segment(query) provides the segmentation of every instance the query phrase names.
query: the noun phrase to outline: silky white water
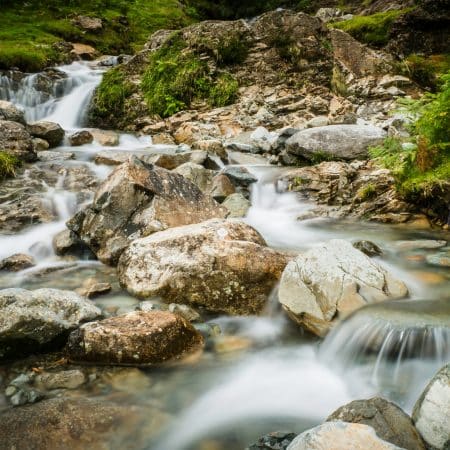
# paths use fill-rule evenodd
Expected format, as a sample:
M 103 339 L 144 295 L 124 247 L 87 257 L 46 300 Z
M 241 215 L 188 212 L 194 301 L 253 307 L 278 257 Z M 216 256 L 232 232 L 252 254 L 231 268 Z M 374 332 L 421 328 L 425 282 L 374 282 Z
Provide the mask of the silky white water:
M 321 422 L 338 407 L 353 399 L 368 397 L 380 393 L 402 404 L 408 410 L 433 371 L 449 357 L 448 329 L 450 325 L 429 326 L 429 335 L 422 329 L 424 350 L 434 348 L 432 352 L 412 356 L 408 349 L 418 338 L 417 330 L 407 324 L 393 324 L 387 320 L 374 317 L 369 313 L 349 319 L 333 331 L 322 344 L 301 332 L 279 308 L 275 291 L 263 317 L 238 318 L 218 317 L 210 319 L 222 329 L 222 339 L 232 338 L 243 344 L 242 350 L 216 355 L 206 350 L 199 363 L 180 375 L 176 367 L 165 372 L 149 371 L 148 375 L 155 387 L 141 393 L 136 401 L 151 400 L 171 411 L 173 418 L 158 440 L 149 444 L 149 448 L 177 450 L 197 448 L 204 439 L 223 434 L 234 434 L 242 447 L 256 439 L 259 433 L 273 431 L 286 422 L 297 432 Z M 421 282 L 416 275 L 418 270 L 427 270 L 423 264 L 414 266 L 390 248 L 394 240 L 433 237 L 425 232 L 408 234 L 405 230 L 370 224 L 345 224 L 324 220 L 296 220 L 312 207 L 276 184 L 277 174 L 286 169 L 267 166 L 247 166 L 258 179 L 251 193 L 252 206 L 244 220 L 258 230 L 270 246 L 294 252 L 304 251 L 320 242 L 338 237 L 350 240 L 369 239 L 384 247 L 385 253 L 378 261 L 406 282 L 415 300 L 427 294 L 427 299 L 438 298 L 446 284 L 434 286 Z M 64 229 L 66 221 L 82 206 L 77 200 L 77 193 L 66 189 L 63 173 L 54 184 L 42 184 L 42 198 L 47 207 L 54 212 L 54 222 L 29 226 L 15 235 L 0 235 L 0 259 L 15 253 L 28 253 L 36 259 L 38 266 L 12 276 L 0 275 L 1 285 L 62 287 L 76 288 L 89 276 L 108 276 L 108 270 L 97 261 L 78 261 L 61 259 L 54 254 L 52 243 L 54 235 Z M 101 78 L 103 69 L 92 68 L 88 63 L 75 63 L 58 68 L 68 76 L 55 84 L 50 98 L 35 90 L 36 74 L 22 80 L 16 88 L 8 77 L 0 78 L 0 98 L 10 100 L 24 108 L 27 120 L 45 119 L 57 122 L 70 133 L 82 127 L 88 103 Z M 81 165 L 102 181 L 114 168 L 92 162 L 98 151 L 142 151 L 147 148 L 162 148 L 151 144 L 151 138 L 121 133 L 118 147 L 102 147 L 96 142 L 78 147 L 62 146 L 55 151 L 74 154 L 75 159 L 57 163 L 67 168 Z M 114 293 L 99 300 L 99 304 L 133 309 L 137 301 L 122 293 Z M 37 276 L 42 268 L 62 268 L 71 270 L 55 271 L 55 275 Z M 52 170 L 52 164 L 39 162 L 39 166 L 46 170 Z

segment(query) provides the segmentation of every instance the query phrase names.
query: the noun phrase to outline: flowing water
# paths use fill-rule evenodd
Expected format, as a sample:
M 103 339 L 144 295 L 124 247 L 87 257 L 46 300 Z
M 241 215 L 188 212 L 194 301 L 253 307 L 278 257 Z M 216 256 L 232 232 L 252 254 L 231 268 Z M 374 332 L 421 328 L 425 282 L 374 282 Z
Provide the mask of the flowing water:
M 350 240 L 367 239 L 375 242 L 385 250 L 379 262 L 407 283 L 411 293 L 410 300 L 364 308 L 339 325 L 322 343 L 304 334 L 279 311 L 274 293 L 263 317 L 213 317 L 208 321 L 219 326 L 223 333 L 216 337 L 198 362 L 190 366 L 144 371 L 149 382 L 135 387 L 135 379 L 124 380 L 125 402 L 157 405 L 170 419 L 158 438 L 148 442 L 148 449 L 177 450 L 214 448 L 241 449 L 266 432 L 288 428 L 297 433 L 320 423 L 338 407 L 354 399 L 380 394 L 397 402 L 408 411 L 432 374 L 450 358 L 450 313 L 448 303 L 450 277 L 447 269 L 426 265 L 425 256 L 433 250 L 401 249 L 398 242 L 420 239 L 446 239 L 442 233 L 372 224 L 323 220 L 311 220 L 299 222 L 296 218 L 311 206 L 286 192 L 274 181 L 282 168 L 261 165 L 247 167 L 260 180 L 253 187 L 251 208 L 245 220 L 259 231 L 272 247 L 294 251 L 302 251 L 326 240 L 337 237 Z M 48 287 L 75 289 L 88 277 L 113 282 L 113 293 L 96 300 L 99 306 L 122 312 L 133 310 L 139 302 L 118 289 L 112 269 L 92 260 L 70 260 L 57 257 L 52 250 L 52 237 L 64 228 L 65 221 L 90 199 L 89 194 L 79 201 L 78 191 L 67 188 L 70 168 L 81 167 L 94 178 L 104 179 L 112 168 L 93 164 L 93 158 L 98 151 L 109 150 L 95 142 L 75 148 L 64 145 L 55 150 L 63 154 L 74 153 L 76 159 L 59 162 L 64 168 L 53 182 L 42 180 L 39 187 L 44 200 L 54 212 L 54 222 L 27 227 L 23 232 L 12 235 L 0 235 L 0 259 L 19 252 L 31 254 L 38 262 L 37 266 L 15 274 L 0 274 L 0 287 L 22 286 L 27 288 Z M 14 82 L 7 74 L 0 77 L 0 98 L 9 100 L 24 108 L 27 120 L 47 119 L 60 123 L 69 133 L 81 128 L 92 92 L 101 80 L 102 70 L 84 62 L 59 67 L 62 74 L 45 95 L 37 89 L 39 73 Z M 121 134 L 117 150 L 132 151 L 151 147 L 151 138 Z M 34 165 L 45 173 L 52 170 L 52 163 L 39 162 Z M 21 175 L 26 186 L 26 172 Z

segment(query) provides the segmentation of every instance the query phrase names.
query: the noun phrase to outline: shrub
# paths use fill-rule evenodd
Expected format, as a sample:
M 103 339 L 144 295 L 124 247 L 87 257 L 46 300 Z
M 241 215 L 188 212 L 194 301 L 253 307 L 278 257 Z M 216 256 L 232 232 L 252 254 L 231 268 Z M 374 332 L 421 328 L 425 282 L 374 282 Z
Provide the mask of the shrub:
M 2 179 L 15 176 L 16 170 L 21 164 L 20 160 L 4 151 L 0 151 L 0 179 Z

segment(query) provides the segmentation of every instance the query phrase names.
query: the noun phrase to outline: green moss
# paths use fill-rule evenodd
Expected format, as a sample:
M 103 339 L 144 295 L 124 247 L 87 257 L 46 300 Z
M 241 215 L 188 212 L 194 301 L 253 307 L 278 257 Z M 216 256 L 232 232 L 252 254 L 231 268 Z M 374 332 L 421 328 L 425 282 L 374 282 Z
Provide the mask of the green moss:
M 245 36 L 241 35 L 225 37 L 219 41 L 217 49 L 217 61 L 219 65 L 223 66 L 240 64 L 244 62 L 247 57 L 249 49 L 249 43 Z
M 396 19 L 403 14 L 411 10 L 412 9 L 395 10 L 364 16 L 356 16 L 349 20 L 333 23 L 331 26 L 342 30 L 350 34 L 355 38 L 365 43 L 375 46 L 383 46 L 388 43 L 391 26 Z
M 125 80 L 125 76 L 119 67 L 112 69 L 105 73 L 101 83 L 96 91 L 93 101 L 93 105 L 92 109 L 97 117 L 107 117 L 112 114 L 117 115 L 123 114 L 124 101 L 133 91 L 133 86 Z
M 439 86 L 441 76 L 450 70 L 450 54 L 437 55 L 433 55 L 426 57 L 420 55 L 412 54 L 405 61 L 407 69 L 407 74 L 420 85 L 435 91 Z
M 4 151 L 0 151 L 0 179 L 2 179 L 15 176 L 16 170 L 21 164 L 20 160 Z
M 151 55 L 148 66 L 142 78 L 141 87 L 151 114 L 157 114 L 163 117 L 167 117 L 177 112 L 190 107 L 193 102 L 205 100 L 213 106 L 226 106 L 235 100 L 238 88 L 238 84 L 231 75 L 226 72 L 211 74 L 207 63 L 191 50 L 187 49 L 185 43 L 177 33 L 160 49 Z
M 372 199 L 376 194 L 376 189 L 374 185 L 370 183 L 369 184 L 362 188 L 357 192 L 357 197 L 362 201 L 366 201 Z

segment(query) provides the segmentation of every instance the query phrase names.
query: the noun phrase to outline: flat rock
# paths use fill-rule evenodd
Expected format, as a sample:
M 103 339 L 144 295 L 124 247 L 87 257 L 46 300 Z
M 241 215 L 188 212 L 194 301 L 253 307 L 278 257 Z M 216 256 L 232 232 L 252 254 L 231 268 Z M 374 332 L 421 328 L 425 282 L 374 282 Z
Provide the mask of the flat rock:
M 136 311 L 124 315 L 95 322 L 88 323 L 71 333 L 67 346 L 67 353 L 72 360 L 96 363 L 124 365 L 152 365 L 181 359 L 201 349 L 203 345 L 203 338 L 192 326 L 189 322 L 180 316 L 166 311 L 154 311 L 150 312 Z
M 227 211 L 210 197 L 203 194 L 197 186 L 180 175 L 155 166 L 144 163 L 132 156 L 127 162 L 117 167 L 101 185 L 95 194 L 93 203 L 70 219 L 67 225 L 97 256 L 104 263 L 114 265 L 122 252 L 131 241 L 158 231 L 177 226 L 200 222 L 215 217 L 224 217 Z
M 310 160 L 329 158 L 342 160 L 367 159 L 369 147 L 375 146 L 381 144 L 386 136 L 386 132 L 381 128 L 369 125 L 328 125 L 330 126 L 317 127 L 299 131 L 286 141 L 286 148 L 288 153 Z
M 361 424 L 348 423 L 340 421 L 334 422 L 327 422 L 303 433 L 296 437 L 287 448 L 287 450 L 380 450 L 405 450 L 400 447 L 389 443 L 379 438 L 373 428 L 367 425 Z
M 434 377 L 430 382 L 416 403 L 414 407 L 412 416 L 415 426 L 430 449 L 445 450 L 449 448 L 450 438 L 450 364 L 446 364 Z
M 203 306 L 209 310 L 236 314 L 252 314 L 261 312 L 288 259 L 285 255 L 268 248 L 262 237 L 251 227 L 242 222 L 230 220 L 211 220 L 202 223 L 169 229 L 132 242 L 119 259 L 118 269 L 119 279 L 121 283 L 131 294 L 141 298 L 160 296 L 167 302 L 182 303 Z
M 414 426 L 410 417 L 399 407 L 393 403 L 379 397 L 375 397 L 367 400 L 357 400 L 339 408 L 328 417 L 326 421 L 341 421 L 351 423 L 358 423 L 368 425 L 374 429 L 378 437 L 399 447 L 411 450 L 425 450 L 425 446 L 418 432 Z
M 73 329 L 83 322 L 93 320 L 101 315 L 101 311 L 91 302 L 70 291 L 66 291 L 54 289 L 40 289 L 33 291 L 17 288 L 0 290 L 0 359 L 9 356 L 14 356 L 16 352 L 34 352 L 42 345 L 49 343 Z
M 367 304 L 406 297 L 408 291 L 404 283 L 394 277 L 378 264 L 363 253 L 353 247 L 351 243 L 344 240 L 332 240 L 313 248 L 289 263 L 283 273 L 279 290 L 279 300 L 283 307 L 294 320 L 310 331 L 320 336 L 325 335 L 336 321 L 347 315 L 351 312 Z

